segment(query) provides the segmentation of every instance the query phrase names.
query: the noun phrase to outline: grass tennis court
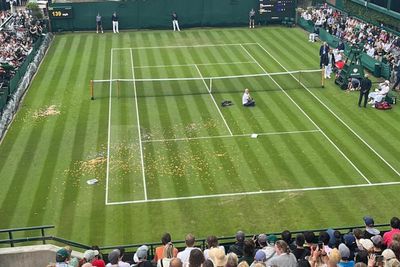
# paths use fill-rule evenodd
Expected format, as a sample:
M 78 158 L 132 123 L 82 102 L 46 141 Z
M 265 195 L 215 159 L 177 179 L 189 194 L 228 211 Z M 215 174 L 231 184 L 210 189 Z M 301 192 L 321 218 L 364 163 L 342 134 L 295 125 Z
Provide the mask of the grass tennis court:
M 329 79 L 321 89 L 319 72 L 285 74 L 267 76 L 271 73 L 318 69 L 318 44 L 308 43 L 305 33 L 299 29 L 270 27 L 250 31 L 244 28 L 224 29 L 196 29 L 174 33 L 167 31 L 124 32 L 118 35 L 85 33 L 57 35 L 9 132 L 0 147 L 0 175 L 2 182 L 0 201 L 1 228 L 56 224 L 55 235 L 86 243 L 115 244 L 157 241 L 163 232 L 169 231 L 175 239 L 182 239 L 189 231 L 202 238 L 210 234 L 230 235 L 240 228 L 248 232 L 264 232 L 361 224 L 363 215 L 373 215 L 377 223 L 385 223 L 397 211 L 394 204 L 399 198 L 397 193 L 400 184 L 398 107 L 389 112 L 357 108 L 357 93 L 347 94 L 338 89 Z M 255 108 L 242 108 L 241 99 L 244 88 L 249 88 L 257 103 Z M 104 80 L 93 85 L 95 100 L 90 100 L 89 80 Z M 220 104 L 224 100 L 233 100 L 234 106 L 222 108 Z M 98 185 L 88 186 L 86 181 L 93 178 L 99 179 Z M 250 138 L 254 132 L 259 138 Z

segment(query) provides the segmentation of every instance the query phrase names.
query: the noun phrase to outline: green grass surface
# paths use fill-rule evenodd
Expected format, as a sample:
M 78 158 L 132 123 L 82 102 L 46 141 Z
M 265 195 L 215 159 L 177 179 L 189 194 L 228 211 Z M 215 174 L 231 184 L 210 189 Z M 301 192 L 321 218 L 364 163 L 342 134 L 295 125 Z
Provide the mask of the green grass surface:
M 300 87 L 291 76 L 284 76 L 213 80 L 211 87 L 212 96 L 208 93 L 209 77 L 277 72 L 319 68 L 318 44 L 307 42 L 306 34 L 300 29 L 271 27 L 252 30 L 243 28 L 225 29 L 194 29 L 176 33 L 165 31 L 124 32 L 118 35 L 84 33 L 57 35 L 7 135 L 0 146 L 0 228 L 55 224 L 54 235 L 84 243 L 104 245 L 158 241 L 163 232 L 169 231 L 175 239 L 181 239 L 190 231 L 200 238 L 209 235 L 231 235 L 239 228 L 247 232 L 265 232 L 362 224 L 362 215 L 372 215 L 377 223 L 387 223 L 393 214 L 398 216 L 399 184 L 382 185 L 378 183 L 399 182 L 399 112 L 396 105 L 391 111 L 357 108 L 358 93 L 344 93 L 329 79 L 324 89 L 312 85 L 319 79 L 311 76 L 303 78 L 308 90 Z M 203 81 L 129 82 L 94 84 L 96 100 L 90 101 L 89 84 L 90 79 L 207 78 Z M 254 108 L 244 108 L 240 105 L 242 92 L 248 86 L 258 105 Z M 38 112 L 54 104 L 61 113 L 51 116 L 38 117 Z M 232 100 L 236 105 L 218 110 L 217 104 L 226 99 Z M 90 187 L 85 181 L 97 177 L 100 183 Z M 263 133 L 255 140 L 248 136 L 252 133 Z M 369 181 L 373 187 L 347 187 L 353 185 L 366 185 Z M 186 46 L 178 48 L 158 48 L 166 46 Z M 296 190 L 323 187 L 319 190 Z M 148 49 L 137 49 L 140 47 L 159 47 Z M 146 198 L 151 202 L 141 202 Z

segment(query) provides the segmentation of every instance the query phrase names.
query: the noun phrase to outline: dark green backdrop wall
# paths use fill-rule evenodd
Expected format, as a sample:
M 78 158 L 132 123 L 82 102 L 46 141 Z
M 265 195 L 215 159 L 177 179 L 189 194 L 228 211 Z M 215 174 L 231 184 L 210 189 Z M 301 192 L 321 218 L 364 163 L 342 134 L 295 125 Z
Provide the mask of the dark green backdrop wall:
M 167 28 L 172 27 L 171 18 L 171 12 L 176 11 L 179 17 L 179 22 L 181 27 L 234 26 L 243 25 L 248 23 L 248 14 L 251 8 L 258 10 L 259 0 L 135 0 L 131 1 L 79 3 L 57 4 L 52 4 L 53 7 L 60 6 L 72 6 L 74 15 L 73 19 L 53 19 L 51 23 L 53 31 L 66 30 L 91 30 L 95 29 L 95 17 L 99 11 L 103 18 L 103 27 L 106 29 L 112 29 L 111 16 L 113 11 L 117 12 L 120 18 L 120 29 L 142 29 Z

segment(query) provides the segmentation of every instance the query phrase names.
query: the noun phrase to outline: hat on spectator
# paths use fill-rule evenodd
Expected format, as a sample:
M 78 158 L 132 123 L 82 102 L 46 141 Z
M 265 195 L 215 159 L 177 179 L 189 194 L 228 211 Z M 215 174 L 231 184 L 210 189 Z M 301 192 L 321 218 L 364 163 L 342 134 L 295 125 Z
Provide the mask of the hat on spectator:
M 269 235 L 267 238 L 268 243 L 271 244 L 275 244 L 276 240 L 277 242 L 277 237 L 274 235 Z
M 374 221 L 372 217 L 368 216 L 364 216 L 366 217 L 363 217 L 364 222 L 366 226 L 372 226 L 374 225 Z
M 259 243 L 266 243 L 267 241 L 267 236 L 265 234 L 262 234 L 258 235 L 257 239 Z
M 109 255 L 108 253 L 108 259 L 111 264 L 117 264 L 120 256 L 120 251 L 117 249 L 113 250 Z
M 356 242 L 355 236 L 353 234 L 349 233 L 347 234 L 346 234 L 343 236 L 344 242 L 346 246 L 350 246 Z
M 145 245 L 143 245 L 139 247 L 134 255 L 134 261 L 137 262 L 141 260 L 146 258 L 148 253 L 149 248 Z
M 245 233 L 243 231 L 239 231 L 236 233 L 236 237 L 237 241 L 243 242 L 245 238 Z
M 382 256 L 383 256 L 385 260 L 390 260 L 388 259 L 396 258 L 396 256 L 394 252 L 392 252 L 394 251 L 390 249 L 386 249 L 382 252 Z
M 86 250 L 84 253 L 84 258 L 89 262 L 91 262 L 95 257 L 95 256 L 99 255 L 99 251 L 97 250 Z
M 264 251 L 260 249 L 256 252 L 254 259 L 255 261 L 264 262 L 266 261 L 266 255 Z
M 383 240 L 382 236 L 380 235 L 376 235 L 372 237 L 371 236 L 371 240 L 375 246 L 378 246 L 382 244 Z
M 56 262 L 65 262 L 65 261 L 70 255 L 67 249 L 63 248 L 59 249 L 56 253 Z
M 373 242 L 369 239 L 360 239 L 359 242 L 366 251 L 367 249 L 367 251 L 373 248 L 374 246 Z
M 226 265 L 227 261 L 227 257 L 222 249 L 218 248 L 212 248 L 211 250 L 210 248 L 209 255 L 210 258 L 213 262 L 215 267 L 222 267 Z
M 345 244 L 341 243 L 339 246 L 339 251 L 342 259 L 348 259 L 350 256 L 350 250 Z
M 103 260 L 98 259 L 94 260 L 92 263 L 91 262 L 92 266 L 99 267 L 105 267 L 105 264 Z

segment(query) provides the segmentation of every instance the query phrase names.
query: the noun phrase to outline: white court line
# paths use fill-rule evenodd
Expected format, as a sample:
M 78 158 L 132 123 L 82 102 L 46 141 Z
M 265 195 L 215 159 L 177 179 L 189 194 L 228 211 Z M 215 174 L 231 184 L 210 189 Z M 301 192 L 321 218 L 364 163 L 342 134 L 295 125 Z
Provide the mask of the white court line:
M 315 191 L 329 190 L 340 189 L 344 189 L 357 188 L 378 186 L 399 185 L 400 182 L 383 182 L 381 183 L 377 183 L 346 185 L 330 186 L 318 187 L 300 188 L 288 189 L 266 190 L 254 191 L 234 193 L 225 193 L 217 194 L 203 195 L 180 197 L 162 198 L 158 199 L 136 200 L 132 201 L 110 202 L 106 205 L 112 205 L 135 204 L 153 202 L 162 202 L 182 200 L 201 199 L 227 197 L 248 196 L 265 194 L 286 193 L 300 192 Z
M 370 145 L 359 135 L 347 124 L 335 113 L 321 100 L 310 90 L 304 84 L 300 82 L 300 83 L 317 101 L 321 104 L 333 115 L 347 128 L 361 141 L 376 155 L 388 166 L 400 177 L 400 173 L 388 162 Z M 288 71 L 274 56 L 261 45 L 258 43 L 256 44 L 260 47 L 274 60 L 285 70 Z M 291 75 L 296 79 L 297 80 L 296 76 Z
M 106 176 L 106 185 L 105 202 L 106 206 L 108 203 L 109 180 L 110 162 L 110 154 L 111 126 L 111 119 L 112 91 L 112 84 L 113 58 L 113 50 L 111 50 L 110 76 L 109 93 L 109 105 L 108 124 L 108 130 L 107 149 L 107 157 Z
M 202 79 L 202 80 L 208 91 L 210 96 L 216 107 L 228 130 L 231 136 L 233 136 L 233 134 L 229 126 L 222 113 L 211 92 L 211 90 L 204 79 L 204 78 L 197 65 L 196 64 L 192 65 L 196 68 L 199 74 Z
M 172 139 L 166 139 L 142 140 L 143 143 L 164 142 L 183 141 L 203 140 L 206 139 L 233 138 L 231 137 L 249 137 L 253 134 L 236 134 L 234 135 L 227 135 L 213 136 L 193 137 L 176 138 Z M 318 132 L 320 131 L 315 129 L 316 130 L 291 131 L 280 132 L 276 132 L 256 133 L 256 134 L 260 136 L 281 135 L 294 134 L 309 133 L 313 133 Z
M 290 100 L 310 121 L 326 138 L 337 150 L 353 167 L 364 179 L 368 184 L 372 184 L 371 183 L 365 175 L 358 168 L 344 153 L 325 133 L 309 116 L 293 99 L 272 77 L 270 77 L 271 79 L 280 89 Z M 260 67 L 267 75 L 268 73 L 261 65 L 248 51 L 244 46 L 241 46 L 244 50 L 254 62 L 256 62 L 259 67 Z
M 137 124 L 139 143 L 140 154 L 142 173 L 142 178 L 144 193 L 145 200 L 147 200 L 147 190 L 145 172 L 144 162 L 143 149 L 141 134 L 140 123 L 139 113 L 138 106 L 137 94 L 135 78 L 134 66 L 133 55 L 132 50 L 130 50 L 130 54 L 131 64 L 134 92 L 135 103 L 137 120 Z
M 251 43 L 238 43 L 218 44 L 208 44 L 188 45 L 168 46 L 151 46 L 145 47 L 147 46 L 142 47 L 122 48 L 111 48 L 114 50 L 125 50 L 130 49 L 135 50 L 154 49 L 165 49 L 184 48 L 192 48 L 207 47 L 211 47 L 230 46 L 251 45 L 257 45 L 257 43 L 253 43 L 255 42 Z
M 205 66 L 224 65 L 228 65 L 247 64 L 255 64 L 254 62 L 250 61 L 239 61 L 237 62 L 224 62 L 206 63 L 196 64 L 196 65 L 201 66 Z M 151 68 L 155 68 L 174 67 L 191 67 L 194 65 L 192 64 L 173 64 L 171 65 L 150 65 L 138 66 L 134 68 L 136 69 Z

